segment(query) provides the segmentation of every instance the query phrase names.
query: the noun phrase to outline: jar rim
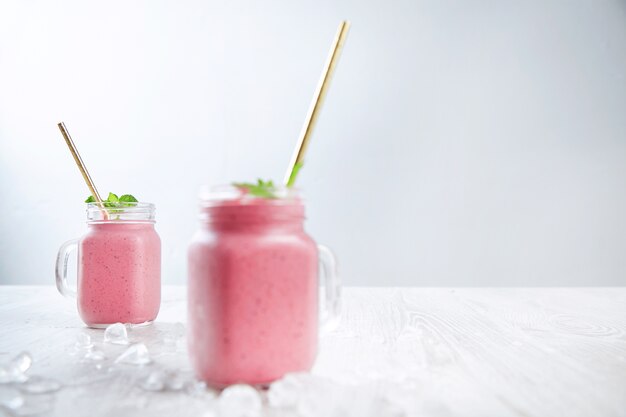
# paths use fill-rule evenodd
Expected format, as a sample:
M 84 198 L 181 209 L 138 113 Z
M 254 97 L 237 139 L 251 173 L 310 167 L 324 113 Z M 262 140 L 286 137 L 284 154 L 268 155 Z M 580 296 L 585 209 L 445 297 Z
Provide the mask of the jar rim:
M 102 207 L 96 202 L 91 203 L 87 203 L 86 213 L 89 222 L 96 221 L 109 221 L 113 216 L 115 221 L 154 221 L 155 217 L 156 206 L 154 204 L 145 202 L 125 203 L 129 205 L 118 207 Z M 107 215 L 103 214 L 106 210 Z
M 197 195 L 201 207 L 211 207 L 219 205 L 227 205 L 230 203 L 238 205 L 256 205 L 260 204 L 267 205 L 287 205 L 301 203 L 300 190 L 294 187 L 287 187 L 283 185 L 278 185 L 272 188 L 271 192 L 273 196 L 269 197 L 252 195 L 243 188 L 230 184 L 223 184 L 210 186 L 206 185 L 201 187 Z
M 150 209 L 153 210 L 155 209 L 155 204 L 146 202 L 125 202 L 126 206 L 114 207 L 106 207 L 107 209 L 124 210 L 131 210 L 135 209 L 146 210 Z M 98 202 L 91 202 L 86 204 L 88 209 L 92 208 L 99 209 L 101 208 Z

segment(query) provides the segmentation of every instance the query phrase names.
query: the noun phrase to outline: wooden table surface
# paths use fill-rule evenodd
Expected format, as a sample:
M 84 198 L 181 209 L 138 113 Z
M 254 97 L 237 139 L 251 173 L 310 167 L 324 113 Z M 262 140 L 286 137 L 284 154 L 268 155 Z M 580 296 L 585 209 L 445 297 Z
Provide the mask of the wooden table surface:
M 261 391 L 263 416 L 442 416 L 546 416 L 626 416 L 626 288 L 457 289 L 423 288 L 344 288 L 343 314 L 339 327 L 322 335 L 320 353 L 311 376 L 300 376 L 296 404 L 274 401 L 269 404 L 267 391 Z M 28 351 L 34 359 L 28 373 L 34 382 L 38 376 L 59 380 L 62 389 L 52 393 L 34 394 L 25 392 L 20 383 L 0 384 L 0 404 L 19 392 L 24 405 L 0 408 L 0 415 L 91 416 L 219 416 L 220 400 L 218 394 L 193 382 L 184 340 L 169 337 L 186 322 L 185 287 L 164 287 L 161 313 L 154 325 L 129 330 L 131 342 L 145 342 L 153 362 L 140 366 L 114 363 L 116 358 L 128 347 L 103 343 L 103 330 L 86 329 L 77 316 L 75 304 L 57 294 L 53 287 L 0 286 L 0 363 L 5 363 L 22 351 Z M 156 368 L 170 372 L 170 378 L 181 382 L 158 393 L 141 387 Z M 104 360 L 87 359 L 75 345 L 81 334 L 90 335 L 95 349 L 104 353 Z

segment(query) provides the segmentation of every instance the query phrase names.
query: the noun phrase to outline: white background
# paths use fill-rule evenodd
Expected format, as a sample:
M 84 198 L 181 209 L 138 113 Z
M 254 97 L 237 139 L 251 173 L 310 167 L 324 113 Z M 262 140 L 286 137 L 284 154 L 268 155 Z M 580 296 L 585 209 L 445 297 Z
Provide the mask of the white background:
M 0 283 L 53 283 L 53 264 L 59 243 L 83 233 L 85 186 L 55 124 L 65 120 L 101 192 L 131 193 L 158 206 L 158 229 L 163 241 L 163 283 L 185 283 L 186 245 L 195 228 L 195 195 L 199 185 L 267 177 L 282 179 L 339 19 L 350 18 L 353 26 L 299 180 L 308 200 L 308 230 L 317 240 L 333 247 L 339 256 L 344 283 L 354 285 L 626 285 L 626 3 L 622 1 L 391 1 L 373 0 L 296 2 L 102 1 L 2 1 L 0 11 Z

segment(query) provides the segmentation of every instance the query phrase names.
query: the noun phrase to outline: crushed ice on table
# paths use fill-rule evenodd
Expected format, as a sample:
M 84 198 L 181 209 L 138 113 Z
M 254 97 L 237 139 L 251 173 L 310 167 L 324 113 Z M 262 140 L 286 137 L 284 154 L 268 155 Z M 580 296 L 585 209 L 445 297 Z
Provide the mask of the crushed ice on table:
M 115 363 L 122 363 L 136 365 L 143 365 L 147 364 L 151 362 L 150 356 L 147 347 L 142 343 L 137 343 L 132 345 L 121 354 L 115 361 Z
M 26 373 L 32 364 L 32 356 L 27 352 L 21 352 L 10 361 L 0 366 L 0 383 L 22 382 L 28 379 Z
M 125 325 L 121 323 L 116 323 L 111 325 L 110 325 L 105 329 L 104 336 L 104 342 L 107 343 L 123 345 L 129 345 L 128 333 L 127 329 Z
M 34 394 L 42 394 L 55 392 L 61 389 L 61 384 L 58 380 L 43 377 L 39 376 L 32 376 L 28 380 L 19 386 L 20 390 L 27 393 Z
M 22 406 L 24 402 L 23 398 L 18 390 L 14 388 L 6 386 L 2 386 L 0 389 L 0 412 L 4 407 L 10 410 L 14 410 Z
M 261 417 L 262 401 L 259 392 L 251 386 L 242 384 L 237 384 L 230 386 L 223 390 L 218 400 L 218 408 L 220 417 Z

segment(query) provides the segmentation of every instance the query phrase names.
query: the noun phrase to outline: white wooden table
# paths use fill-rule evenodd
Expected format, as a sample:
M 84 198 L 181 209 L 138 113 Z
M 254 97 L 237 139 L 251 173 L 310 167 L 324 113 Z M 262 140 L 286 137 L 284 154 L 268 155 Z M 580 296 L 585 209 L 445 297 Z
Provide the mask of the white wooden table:
M 316 405 L 309 415 L 330 416 L 517 416 L 626 416 L 626 288 L 518 289 L 344 288 L 343 316 L 339 328 L 322 336 L 321 350 L 311 378 L 304 379 L 297 404 L 287 407 L 270 407 L 267 392 L 262 392 L 264 416 L 291 416 L 306 412 L 309 405 Z M 153 326 L 130 329 L 130 342 L 144 342 L 154 361 L 142 366 L 115 364 L 114 359 L 128 347 L 102 343 L 103 331 L 86 329 L 77 317 L 75 305 L 57 294 L 53 287 L 0 286 L 0 362 L 4 363 L 25 349 L 35 359 L 27 374 L 36 381 L 37 376 L 57 379 L 63 386 L 54 393 L 34 394 L 22 392 L 19 383 L 0 384 L 0 402 L 19 392 L 24 403 L 21 407 L 0 408 L 0 415 L 27 414 L 64 417 L 83 416 L 218 416 L 220 400 L 216 393 L 194 384 L 183 341 L 166 336 L 186 321 L 185 287 L 164 287 L 161 313 Z M 155 369 L 168 369 L 179 383 L 157 393 L 140 387 Z M 104 352 L 105 360 L 86 359 L 75 343 L 80 332 L 91 336 L 95 349 Z

